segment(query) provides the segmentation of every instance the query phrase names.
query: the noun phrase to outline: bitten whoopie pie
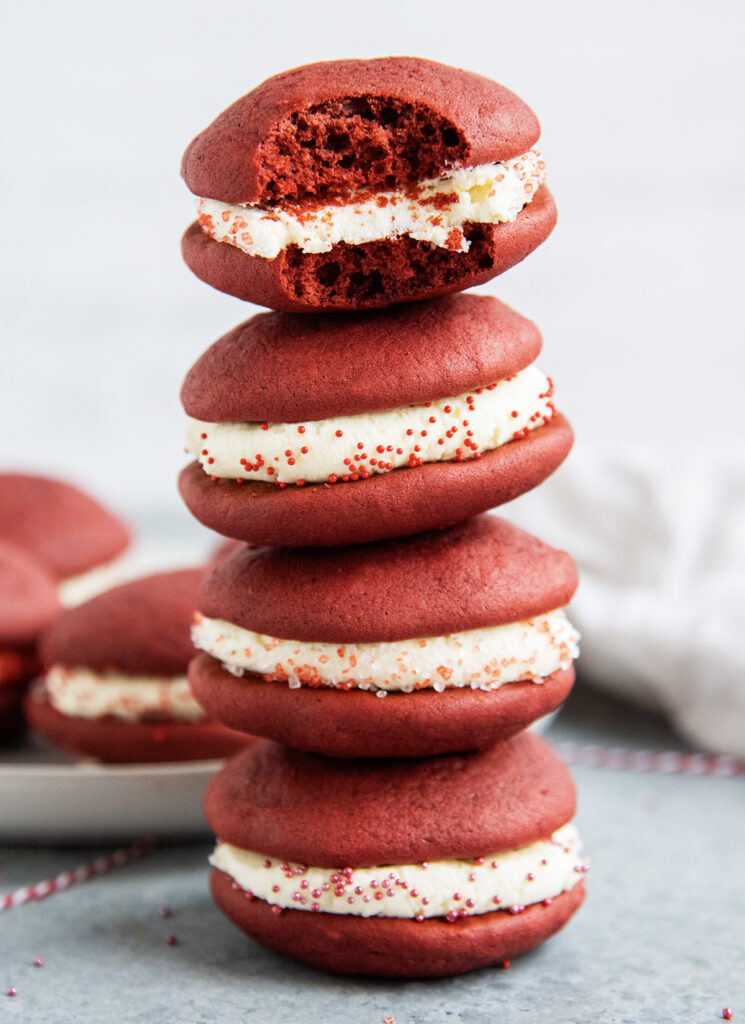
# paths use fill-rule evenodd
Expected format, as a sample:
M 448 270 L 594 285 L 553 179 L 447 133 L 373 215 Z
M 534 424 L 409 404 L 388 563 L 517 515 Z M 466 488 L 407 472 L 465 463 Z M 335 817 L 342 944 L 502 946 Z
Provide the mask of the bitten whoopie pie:
M 123 553 L 130 543 L 130 532 L 123 522 L 93 498 L 69 483 L 41 476 L 18 473 L 1 473 L 0 478 L 0 538 L 16 544 L 34 554 L 59 582 L 62 604 L 76 604 L 109 585 L 116 580 L 116 566 L 109 564 Z
M 503 962 L 538 945 L 564 925 L 583 900 L 586 864 L 574 824 L 575 790 L 568 771 L 539 737 L 525 733 L 481 753 L 378 762 L 337 760 L 304 754 L 261 741 L 229 762 L 209 783 L 204 801 L 207 821 L 219 837 L 213 856 L 212 893 L 220 909 L 242 930 L 269 948 L 324 969 L 342 973 L 417 977 L 450 975 Z
M 47 671 L 43 684 L 33 688 L 24 705 L 31 726 L 61 747 L 108 762 L 156 762 L 222 757 L 241 749 L 250 738 L 209 720 L 190 692 L 186 676 L 187 664 L 193 653 L 189 633 L 201 570 L 183 570 L 144 577 L 108 591 L 61 615 L 41 640 L 41 655 Z
M 33 555 L 18 546 L 0 541 L 0 741 L 14 738 L 21 730 L 23 723 L 22 706 L 23 694 L 39 667 L 36 649 L 36 640 L 40 633 L 49 626 L 61 610 L 55 579 Z
M 192 690 L 210 716 L 231 726 L 304 750 L 339 757 L 425 756 L 449 751 L 481 749 L 520 730 L 561 703 L 572 687 L 578 636 L 562 610 L 576 589 L 577 575 L 572 558 L 496 517 L 484 515 L 443 531 L 356 547 L 313 549 L 244 549 L 214 564 L 199 589 L 193 639 L 202 652 L 189 667 Z
M 257 315 L 218 340 L 191 368 L 181 392 L 188 417 L 188 448 L 197 459 L 180 474 L 180 491 L 193 516 L 224 535 L 258 544 L 325 545 L 357 543 L 445 527 L 511 499 L 540 483 L 563 461 L 574 437 L 566 419 L 554 411 L 552 381 L 535 365 L 542 339 L 534 324 L 490 296 L 463 294 L 369 313 L 305 316 L 276 312 Z
M 544 183 L 545 165 L 535 146 L 540 125 L 530 108 L 505 87 L 473 73 L 414 57 L 393 57 L 371 60 L 345 60 L 307 65 L 272 77 L 228 108 L 188 146 L 181 169 L 188 188 L 199 197 L 198 220 L 186 231 L 182 247 L 186 262 L 197 276 L 223 292 L 280 310 L 311 312 L 369 308 L 442 295 L 486 281 L 523 259 L 547 237 L 557 220 L 554 202 Z

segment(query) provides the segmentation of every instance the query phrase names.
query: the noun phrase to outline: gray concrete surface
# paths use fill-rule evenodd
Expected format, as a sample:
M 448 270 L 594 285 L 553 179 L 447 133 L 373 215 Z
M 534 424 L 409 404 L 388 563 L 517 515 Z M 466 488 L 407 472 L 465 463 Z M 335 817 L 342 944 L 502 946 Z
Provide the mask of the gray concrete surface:
M 745 889 L 741 872 L 745 845 L 744 783 L 742 779 L 653 775 L 577 767 L 574 772 L 580 795 L 579 823 L 593 861 L 585 907 L 559 936 L 505 970 L 486 970 L 464 977 L 430 983 L 335 978 L 284 960 L 251 943 L 215 910 L 207 892 L 206 846 L 162 848 L 144 860 L 50 898 L 0 914 L 0 1020 L 28 1024 L 146 1024 L 231 1024 L 280 1021 L 284 1024 L 380 1024 L 390 1016 L 399 1024 L 510 1024 L 529 1021 L 553 1024 L 715 1024 L 726 1005 L 745 1021 Z M 579 687 L 553 726 L 548 738 L 660 749 L 681 748 L 659 721 L 645 718 Z M 0 892 L 43 879 L 91 858 L 90 849 L 5 849 L 0 852 Z M 170 919 L 158 915 L 164 903 L 173 909 Z M 14 998 L 2 995 L 11 984 L 18 990 Z M 44 956 L 44 967 L 33 967 L 34 957 Z

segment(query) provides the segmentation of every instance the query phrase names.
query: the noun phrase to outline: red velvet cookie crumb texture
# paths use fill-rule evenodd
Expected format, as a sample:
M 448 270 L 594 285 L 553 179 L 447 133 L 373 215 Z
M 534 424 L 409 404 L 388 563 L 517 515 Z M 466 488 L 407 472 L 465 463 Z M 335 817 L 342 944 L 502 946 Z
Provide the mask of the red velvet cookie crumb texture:
M 470 245 L 468 252 L 456 252 L 405 236 L 357 245 L 337 244 L 327 253 L 304 253 L 296 246 L 288 247 L 272 260 L 246 254 L 233 245 L 213 240 L 195 221 L 182 238 L 182 256 L 195 275 L 210 286 L 246 301 L 284 311 L 305 313 L 372 309 L 442 296 L 483 284 L 523 260 L 548 237 L 556 223 L 557 211 L 551 192 L 543 185 L 513 221 L 495 224 L 466 224 L 462 230 Z
M 196 195 L 230 204 L 261 205 L 270 218 L 272 206 L 322 205 L 385 190 L 404 189 L 453 168 L 505 161 L 526 152 L 538 138 L 540 128 L 533 112 L 509 90 L 481 76 L 418 58 L 396 57 L 365 61 L 351 60 L 309 65 L 277 75 L 234 103 L 188 146 L 181 169 L 188 186 Z M 451 241 L 439 248 L 406 236 L 354 245 L 336 244 L 327 253 L 304 253 L 293 244 L 272 259 L 248 255 L 235 246 L 215 240 L 195 221 L 181 242 L 185 260 L 197 277 L 228 294 L 279 310 L 309 312 L 376 308 L 448 294 L 484 282 L 520 261 L 549 235 L 557 216 L 549 190 L 542 186 L 513 222 L 498 224 L 468 224 L 453 228 Z M 465 238 L 470 251 L 457 252 Z
M 344 60 L 306 65 L 272 77 L 233 104 L 192 141 L 183 158 L 182 175 L 194 194 L 236 204 L 271 204 L 283 199 L 324 201 L 363 189 L 390 189 L 439 175 L 450 167 L 503 161 L 527 151 L 538 138 L 540 128 L 533 112 L 508 89 L 480 75 L 419 58 L 393 57 L 370 60 Z

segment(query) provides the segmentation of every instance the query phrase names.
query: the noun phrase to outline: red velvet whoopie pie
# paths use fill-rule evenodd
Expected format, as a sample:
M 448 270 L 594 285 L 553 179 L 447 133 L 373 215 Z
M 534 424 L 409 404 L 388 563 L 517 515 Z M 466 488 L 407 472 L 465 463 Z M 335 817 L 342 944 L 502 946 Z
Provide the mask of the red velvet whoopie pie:
M 33 555 L 15 545 L 0 540 L 0 741 L 14 739 L 23 728 L 22 700 L 28 684 L 40 667 L 36 650 L 36 640 L 40 633 L 51 624 L 61 610 L 55 579 Z
M 315 546 L 359 543 L 442 528 L 512 499 L 542 482 L 565 459 L 574 438 L 567 420 L 554 409 L 552 381 L 535 365 L 542 338 L 534 324 L 491 296 L 464 294 L 367 313 L 306 316 L 278 312 L 259 314 L 219 339 L 190 369 L 181 392 L 188 418 L 188 448 L 197 459 L 183 470 L 178 486 L 190 511 L 202 523 L 224 535 L 256 544 Z
M 30 726 L 63 749 L 109 762 L 160 762 L 226 757 L 242 748 L 251 739 L 209 719 L 190 693 L 185 675 L 193 649 L 189 634 L 202 570 L 182 570 L 143 577 L 110 590 L 62 614 L 41 639 L 41 655 L 47 672 L 43 684 L 33 688 L 24 703 Z
M 408 760 L 346 761 L 303 754 L 262 740 L 230 761 L 209 783 L 205 796 L 205 816 L 219 838 L 213 855 L 212 894 L 218 906 L 242 931 L 271 949 L 323 969 L 341 973 L 412 977 L 447 976 L 504 962 L 540 944 L 564 925 L 582 902 L 587 861 L 580 854 L 580 839 L 573 823 L 575 792 L 569 772 L 541 738 L 525 732 L 484 752 Z
M 452 751 L 482 749 L 521 730 L 565 700 L 573 682 L 578 638 L 562 610 L 577 586 L 576 568 L 571 557 L 494 516 L 484 515 L 442 531 L 361 546 L 314 549 L 246 548 L 212 565 L 199 590 L 193 640 L 202 651 L 189 666 L 191 690 L 209 715 L 230 727 L 273 739 L 292 747 L 336 757 L 416 757 Z
M 442 295 L 485 282 L 523 259 L 547 237 L 556 222 L 556 207 L 544 183 L 545 166 L 535 145 L 541 129 L 530 107 L 502 85 L 474 73 L 414 57 L 389 57 L 370 60 L 343 60 L 307 65 L 273 76 L 223 111 L 186 149 L 181 174 L 199 201 L 199 215 L 182 239 L 185 262 L 200 279 L 231 295 L 279 310 L 305 312 L 366 309 Z

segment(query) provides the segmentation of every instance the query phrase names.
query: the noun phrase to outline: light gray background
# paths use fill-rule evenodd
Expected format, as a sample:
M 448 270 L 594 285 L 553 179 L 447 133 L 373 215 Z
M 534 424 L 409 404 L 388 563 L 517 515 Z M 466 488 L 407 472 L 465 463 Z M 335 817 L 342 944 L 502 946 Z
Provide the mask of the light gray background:
M 691 440 L 742 437 L 743 143 L 742 6 L 732 1 L 603 3 L 539 0 L 523 3 L 280 3 L 218 2 L 8 3 L 2 36 L 5 109 L 2 135 L 3 353 L 0 393 L 1 464 L 33 467 L 76 479 L 140 522 L 168 519 L 190 530 L 172 482 L 184 458 L 178 388 L 189 365 L 210 342 L 255 310 L 198 282 L 181 263 L 177 241 L 192 217 L 192 200 L 177 172 L 186 143 L 227 104 L 274 72 L 303 62 L 334 57 L 413 53 L 474 69 L 508 84 L 534 107 L 544 125 L 542 143 L 561 221 L 550 241 L 520 266 L 486 287 L 538 322 L 546 339 L 542 364 L 556 379 L 559 405 L 570 415 L 582 445 L 624 443 L 687 445 Z

